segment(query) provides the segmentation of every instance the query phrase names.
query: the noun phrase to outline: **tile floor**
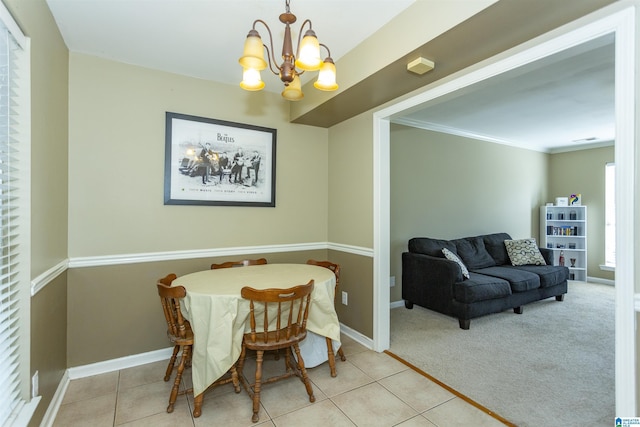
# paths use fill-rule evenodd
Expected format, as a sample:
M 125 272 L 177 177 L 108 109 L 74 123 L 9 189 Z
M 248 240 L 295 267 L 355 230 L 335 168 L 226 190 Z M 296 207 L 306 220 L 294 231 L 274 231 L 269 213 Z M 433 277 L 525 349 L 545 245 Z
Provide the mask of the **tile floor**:
M 342 342 L 347 361 L 337 361 L 338 377 L 331 378 L 327 363 L 308 370 L 314 389 L 316 403 L 309 403 L 303 384 L 294 378 L 263 386 L 260 419 L 256 424 L 251 422 L 251 401 L 245 391 L 235 395 L 230 384 L 220 386 L 206 393 L 200 418 L 192 418 L 193 398 L 187 395 L 179 395 L 173 413 L 167 413 L 166 409 L 172 381 L 163 382 L 167 362 L 162 361 L 86 378 L 71 380 L 54 423 L 54 427 L 92 426 L 152 426 L 156 427 L 205 426 L 324 426 L 399 426 L 403 427 L 469 425 L 476 427 L 505 427 L 503 423 L 473 406 L 387 354 L 369 350 L 347 337 L 343 337 Z M 274 366 L 280 369 L 283 361 L 265 361 L 265 373 Z M 246 376 L 255 366 L 248 363 L 244 370 Z M 184 382 L 190 382 L 188 371 Z

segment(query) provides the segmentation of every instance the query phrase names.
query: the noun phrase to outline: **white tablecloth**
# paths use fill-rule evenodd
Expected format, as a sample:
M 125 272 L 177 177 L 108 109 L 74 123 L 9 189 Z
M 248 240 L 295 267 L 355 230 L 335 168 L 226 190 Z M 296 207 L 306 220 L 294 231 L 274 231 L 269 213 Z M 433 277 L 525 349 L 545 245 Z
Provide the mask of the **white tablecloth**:
M 306 341 L 300 348 L 307 367 L 313 367 L 327 360 L 327 351 L 324 337 L 330 337 L 334 342 L 334 351 L 340 347 L 340 328 L 334 305 L 335 279 L 334 273 L 324 267 L 302 264 L 268 264 L 263 265 L 201 271 L 179 277 L 172 284 L 186 287 L 187 294 L 184 300 L 183 313 L 190 322 L 194 333 L 194 345 L 192 359 L 192 372 L 194 395 L 198 395 L 216 380 L 226 373 L 240 355 L 243 335 L 248 328 L 249 302 L 240 296 L 242 286 L 250 286 L 257 289 L 278 288 L 286 288 L 307 283 L 314 278 L 314 287 L 307 326 L 307 330 L 318 335 L 308 334 Z

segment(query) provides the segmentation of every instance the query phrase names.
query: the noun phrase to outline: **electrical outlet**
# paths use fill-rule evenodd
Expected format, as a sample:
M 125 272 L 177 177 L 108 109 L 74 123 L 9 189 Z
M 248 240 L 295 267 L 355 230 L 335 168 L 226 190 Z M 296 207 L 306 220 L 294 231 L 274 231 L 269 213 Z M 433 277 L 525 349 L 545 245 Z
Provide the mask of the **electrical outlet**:
M 391 276 L 390 279 L 390 287 L 394 287 L 395 285 L 395 276 Z
M 342 291 L 342 304 L 346 306 L 347 304 L 348 306 L 348 293 L 344 291 Z
M 33 375 L 32 380 L 32 398 L 38 397 L 39 393 L 39 374 L 37 370 Z

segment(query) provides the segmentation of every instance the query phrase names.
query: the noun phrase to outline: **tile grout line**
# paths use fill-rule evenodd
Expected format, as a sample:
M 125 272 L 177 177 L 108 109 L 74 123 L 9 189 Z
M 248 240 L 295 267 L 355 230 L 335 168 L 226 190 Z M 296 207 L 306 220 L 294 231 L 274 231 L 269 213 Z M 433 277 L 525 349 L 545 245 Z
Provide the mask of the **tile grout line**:
M 517 426 L 501 416 L 476 402 L 470 398 L 438 380 L 434 377 L 425 372 L 398 356 L 386 349 L 384 353 L 397 360 L 410 368 L 448 391 L 461 399 L 495 419 L 510 427 L 517 427 Z

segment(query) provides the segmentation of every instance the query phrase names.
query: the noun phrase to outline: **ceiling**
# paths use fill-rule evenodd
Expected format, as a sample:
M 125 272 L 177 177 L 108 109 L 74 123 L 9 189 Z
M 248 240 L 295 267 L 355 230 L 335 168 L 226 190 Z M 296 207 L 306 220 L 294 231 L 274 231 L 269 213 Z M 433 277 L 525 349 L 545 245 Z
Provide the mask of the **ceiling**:
M 547 152 L 562 151 L 609 143 L 614 139 L 614 65 L 613 36 L 603 38 L 554 55 L 431 102 L 393 120 L 398 123 Z M 285 10 L 285 0 L 46 0 L 70 51 L 91 55 L 126 63 L 227 84 L 237 85 L 241 79 L 241 69 L 237 61 L 241 54 L 244 40 L 255 19 L 263 19 L 271 27 L 276 51 L 280 50 L 283 28 L 277 17 Z M 415 0 L 294 0 L 289 7 L 299 18 L 292 28 L 295 40 L 301 23 L 309 17 L 320 41 L 330 47 L 332 57 L 336 61 L 410 5 Z M 267 90 L 279 92 L 283 89 L 276 77 L 263 75 Z M 268 32 L 258 26 L 264 42 L 268 45 Z
M 285 12 L 285 0 L 46 0 L 69 50 L 126 63 L 227 84 L 238 85 L 242 78 L 242 69 L 238 62 L 243 50 L 244 41 L 255 20 L 260 19 L 266 22 L 271 29 L 276 57 L 281 54 L 284 26 L 278 19 L 280 14 Z M 416 0 L 291 0 L 290 11 L 297 16 L 297 22 L 291 26 L 295 47 L 301 24 L 309 18 L 320 42 L 329 47 L 332 58 L 336 61 L 412 4 Z M 267 76 L 265 71 L 263 77 L 267 90 L 280 93 L 283 86 L 275 76 Z M 260 23 L 256 28 L 268 47 L 269 33 Z
M 614 35 L 607 35 L 545 58 L 448 95 L 406 112 L 394 122 L 431 130 L 547 152 L 565 151 L 612 144 L 615 137 L 614 82 Z

